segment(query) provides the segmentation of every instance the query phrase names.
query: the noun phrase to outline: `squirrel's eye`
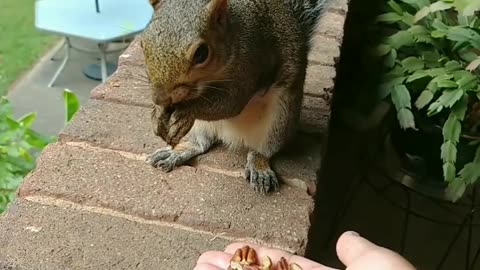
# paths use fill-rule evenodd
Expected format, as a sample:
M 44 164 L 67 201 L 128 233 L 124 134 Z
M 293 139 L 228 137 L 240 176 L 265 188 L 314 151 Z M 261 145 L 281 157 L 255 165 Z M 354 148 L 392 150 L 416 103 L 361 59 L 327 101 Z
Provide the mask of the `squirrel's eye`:
M 209 53 L 209 49 L 207 44 L 201 44 L 196 50 L 194 55 L 193 58 L 193 64 L 195 65 L 199 65 L 203 63 L 208 59 Z

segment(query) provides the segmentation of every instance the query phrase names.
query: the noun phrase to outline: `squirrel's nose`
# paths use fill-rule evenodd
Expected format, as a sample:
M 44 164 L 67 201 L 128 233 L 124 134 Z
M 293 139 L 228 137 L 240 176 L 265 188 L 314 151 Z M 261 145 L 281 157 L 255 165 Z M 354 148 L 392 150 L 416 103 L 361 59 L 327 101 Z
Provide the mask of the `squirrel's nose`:
M 190 88 L 186 86 L 181 85 L 176 87 L 172 90 L 171 91 L 159 90 L 154 90 L 153 93 L 152 97 L 153 101 L 154 104 L 160 106 L 168 106 L 182 101 L 186 99 L 190 93 Z
M 171 98 L 167 95 L 162 94 L 161 91 L 157 90 L 155 91 L 153 91 L 152 98 L 153 103 L 156 105 L 165 107 L 171 105 L 172 103 L 172 102 Z
M 186 99 L 190 93 L 190 89 L 189 87 L 184 85 L 181 85 L 174 88 L 169 95 L 172 103 L 173 104 L 180 102 Z

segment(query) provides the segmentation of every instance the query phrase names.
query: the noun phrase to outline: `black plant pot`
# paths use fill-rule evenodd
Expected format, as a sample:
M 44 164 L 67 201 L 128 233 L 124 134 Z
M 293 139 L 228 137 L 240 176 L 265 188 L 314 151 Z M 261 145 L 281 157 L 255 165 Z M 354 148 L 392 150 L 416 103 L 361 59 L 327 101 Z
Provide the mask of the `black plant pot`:
M 402 159 L 404 169 L 418 176 L 418 179 L 432 184 L 445 186 L 443 174 L 443 163 L 441 159 L 441 146 L 443 142 L 442 127 L 433 122 L 431 119 L 424 116 L 419 113 L 414 113 L 416 124 L 418 130 L 402 130 L 396 120 L 391 134 L 391 138 L 393 146 Z M 462 133 L 457 148 L 457 159 L 456 163 L 457 173 L 468 163 L 472 161 L 475 155 L 477 146 L 468 144 L 473 141 L 480 138 L 480 134 L 468 134 Z

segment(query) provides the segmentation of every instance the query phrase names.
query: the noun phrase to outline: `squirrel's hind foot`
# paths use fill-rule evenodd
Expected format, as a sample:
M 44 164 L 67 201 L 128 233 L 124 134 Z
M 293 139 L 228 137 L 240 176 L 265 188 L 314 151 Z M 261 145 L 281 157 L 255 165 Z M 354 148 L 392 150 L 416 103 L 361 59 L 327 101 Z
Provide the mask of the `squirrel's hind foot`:
M 269 159 L 260 154 L 252 151 L 248 153 L 247 159 L 247 163 L 245 169 L 245 177 L 249 182 L 251 186 L 255 192 L 266 194 L 265 193 L 278 191 L 280 186 L 276 173 L 272 170 L 269 163 Z

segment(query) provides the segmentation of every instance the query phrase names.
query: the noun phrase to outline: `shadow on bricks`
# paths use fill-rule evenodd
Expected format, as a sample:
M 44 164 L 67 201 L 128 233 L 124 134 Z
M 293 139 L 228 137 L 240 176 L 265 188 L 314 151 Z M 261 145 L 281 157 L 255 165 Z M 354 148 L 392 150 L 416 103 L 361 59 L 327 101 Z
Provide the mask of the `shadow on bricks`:
M 312 216 L 306 255 L 310 259 L 342 267 L 335 254 L 335 247 L 336 241 L 343 231 L 338 231 L 339 217 L 351 186 L 354 181 L 365 174 L 371 160 L 372 153 L 380 147 L 386 132 L 386 123 L 389 118 L 388 110 L 376 101 L 374 90 L 380 85 L 380 79 L 383 72 L 383 65 L 380 58 L 373 55 L 373 49 L 380 43 L 378 29 L 374 28 L 375 19 L 382 9 L 385 0 L 350 0 L 348 9 L 339 61 L 336 66 L 337 74 L 335 81 L 332 102 L 332 110 L 329 125 L 329 131 L 326 137 L 327 142 L 321 167 L 317 175 L 318 176 L 315 199 L 315 207 Z M 349 229 L 355 229 L 355 224 L 349 224 Z M 381 119 L 373 122 L 372 119 Z

